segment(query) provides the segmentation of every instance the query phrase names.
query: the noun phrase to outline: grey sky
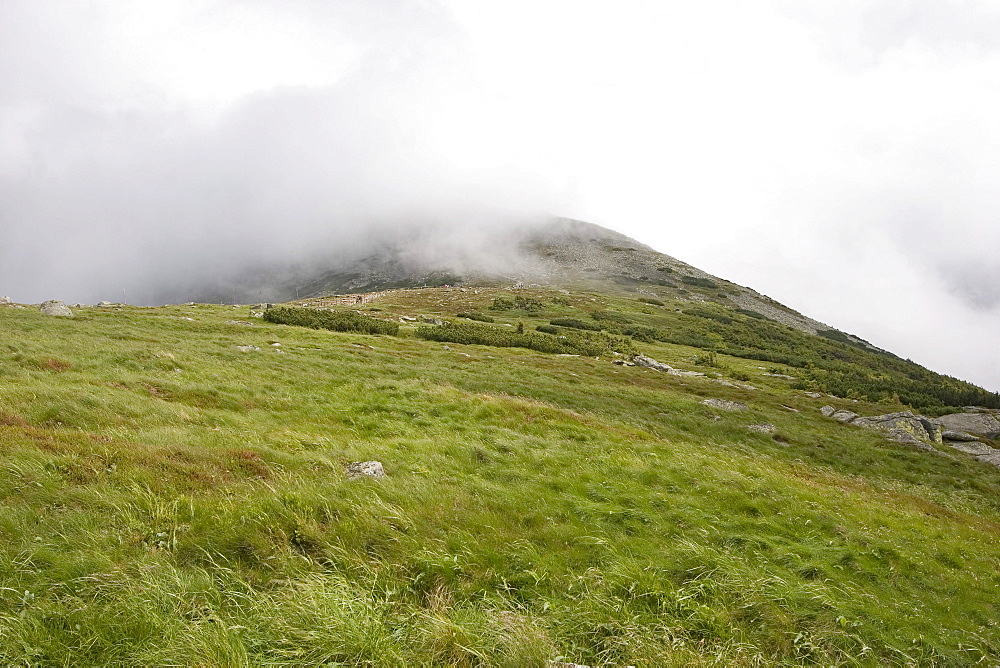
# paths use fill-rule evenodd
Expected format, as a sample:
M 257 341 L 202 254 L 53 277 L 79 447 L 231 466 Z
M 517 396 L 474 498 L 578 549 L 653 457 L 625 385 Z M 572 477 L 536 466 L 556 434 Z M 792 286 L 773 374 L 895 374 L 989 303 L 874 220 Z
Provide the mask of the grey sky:
M 746 2 L 429 1 L 197 0 L 157 3 L 4 0 L 0 5 L 0 293 L 22 300 L 116 298 L 123 286 L 207 275 L 250 260 L 294 256 L 307 250 L 348 243 L 370 223 L 492 226 L 499 220 L 546 211 L 606 225 L 721 276 L 746 284 L 819 319 L 943 372 L 1000 389 L 1000 263 L 999 189 L 1000 173 L 1000 3 L 963 0 L 789 0 Z

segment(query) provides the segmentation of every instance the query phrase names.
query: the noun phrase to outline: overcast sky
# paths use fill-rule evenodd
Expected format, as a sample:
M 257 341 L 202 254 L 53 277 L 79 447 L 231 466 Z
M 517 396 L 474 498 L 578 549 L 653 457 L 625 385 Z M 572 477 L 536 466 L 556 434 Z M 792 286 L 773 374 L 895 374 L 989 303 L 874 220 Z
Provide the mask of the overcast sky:
M 719 276 L 753 287 L 805 313 L 941 372 L 1000 389 L 1000 101 L 1000 2 L 967 0 L 606 1 L 508 0 L 177 0 L 163 4 L 115 0 L 0 0 L 0 293 L 22 301 L 92 299 L 97 292 L 144 277 L 167 278 L 212 264 L 219 272 L 250 257 L 295 253 L 360 232 L 368 221 L 484 220 L 544 211 L 603 224 Z

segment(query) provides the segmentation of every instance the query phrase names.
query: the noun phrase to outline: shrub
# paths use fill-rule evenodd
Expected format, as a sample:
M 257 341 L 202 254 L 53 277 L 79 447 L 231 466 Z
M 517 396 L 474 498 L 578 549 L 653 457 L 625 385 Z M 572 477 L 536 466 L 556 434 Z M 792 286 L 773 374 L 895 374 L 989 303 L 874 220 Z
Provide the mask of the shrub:
M 539 300 L 518 295 L 513 298 L 496 296 L 489 310 L 498 311 L 521 310 L 524 311 L 537 311 L 543 308 L 544 304 Z
M 263 317 L 267 322 L 300 326 L 316 329 L 324 329 L 341 332 L 355 332 L 369 334 L 380 334 L 397 335 L 399 324 L 374 318 L 351 311 L 334 311 L 295 307 L 277 307 L 265 311 Z
M 767 317 L 755 311 L 743 308 L 737 308 L 733 311 L 751 318 L 762 320 L 767 320 Z
M 664 302 L 658 299 L 646 297 L 643 297 L 638 300 L 641 302 L 648 304 L 660 306 L 664 306 Z
M 710 319 L 723 324 L 729 324 L 732 322 L 732 318 L 727 315 L 705 307 L 697 306 L 682 310 L 682 312 L 689 315 Z
M 591 317 L 600 322 L 628 323 L 632 321 L 625 315 L 611 311 L 596 311 L 591 313 Z
M 688 275 L 685 275 L 681 277 L 682 282 L 694 286 L 713 289 L 719 286 L 713 281 L 707 278 Z
M 469 323 L 449 323 L 441 326 L 425 326 L 417 329 L 416 336 L 428 340 L 466 344 L 475 344 L 502 347 L 520 347 L 553 354 L 578 354 L 592 356 L 616 352 L 628 355 L 635 352 L 630 338 L 588 332 L 571 332 L 558 336 L 536 332 L 519 332 L 494 326 Z
M 462 312 L 457 314 L 457 317 L 477 321 L 489 323 L 495 322 L 495 318 L 476 312 Z
M 545 333 L 554 335 L 558 335 L 560 330 L 557 327 L 549 325 L 538 325 L 536 328 L 537 331 Z
M 629 336 L 636 340 L 649 343 L 662 339 L 662 333 L 658 330 L 650 327 L 642 326 L 631 326 L 622 329 L 622 334 Z
M 673 273 L 674 269 L 671 267 L 665 265 L 657 268 L 657 272 L 658 271 L 666 273 Z
M 600 331 L 602 327 L 596 324 L 582 321 L 577 319 L 569 318 L 562 318 L 550 320 L 550 324 L 565 327 L 583 330 Z

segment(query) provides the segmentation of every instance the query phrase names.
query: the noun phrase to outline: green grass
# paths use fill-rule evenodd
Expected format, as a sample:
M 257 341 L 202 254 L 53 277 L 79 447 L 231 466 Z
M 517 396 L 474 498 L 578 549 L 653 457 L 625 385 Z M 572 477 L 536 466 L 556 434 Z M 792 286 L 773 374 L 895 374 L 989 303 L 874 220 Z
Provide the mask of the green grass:
M 899 405 L 809 398 L 753 360 L 716 353 L 717 362 L 759 389 L 612 365 L 609 360 L 415 338 L 416 327 L 402 326 L 396 337 L 343 333 L 264 322 L 234 323 L 245 311 L 201 305 L 194 307 L 84 309 L 73 319 L 50 318 L 29 310 L 0 309 L 0 663 L 20 665 L 542 665 L 555 658 L 600 665 L 953 665 L 1000 662 L 996 620 L 1000 611 L 1000 471 L 957 452 L 951 458 L 920 452 L 820 416 L 823 402 L 871 415 Z M 579 292 L 562 298 L 539 290 L 524 297 L 545 305 L 537 316 L 494 311 L 498 323 L 538 325 L 597 312 L 618 314 L 633 326 L 668 328 L 660 318 L 699 319 L 709 328 L 722 323 L 635 301 Z M 494 302 L 490 291 L 414 290 L 378 302 L 386 317 L 482 312 Z M 641 344 L 644 354 L 689 370 L 702 350 L 659 341 Z M 382 460 L 388 473 L 384 480 L 347 480 L 347 462 Z M 709 397 L 743 401 L 750 409 L 721 415 L 700 402 Z M 777 427 L 774 437 L 748 428 L 766 420 Z

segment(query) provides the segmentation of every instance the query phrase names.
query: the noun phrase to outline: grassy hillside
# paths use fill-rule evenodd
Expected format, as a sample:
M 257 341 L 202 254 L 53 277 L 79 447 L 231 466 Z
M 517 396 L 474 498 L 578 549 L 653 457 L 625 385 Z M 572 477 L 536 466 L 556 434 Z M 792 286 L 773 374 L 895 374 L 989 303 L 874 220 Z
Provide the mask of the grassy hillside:
M 395 333 L 365 334 L 266 322 L 240 307 L 82 308 L 72 320 L 9 307 L 0 316 L 0 663 L 40 665 L 540 665 L 555 659 L 605 665 L 755 665 L 775 662 L 832 665 L 994 664 L 1000 661 L 1000 471 L 962 453 L 924 453 L 819 415 L 825 403 L 867 414 L 901 410 L 907 378 L 941 409 L 949 387 L 989 399 L 988 393 L 854 343 L 803 334 L 718 304 L 617 298 L 585 293 L 440 289 L 395 292 L 361 310 L 365 315 L 397 323 L 402 316 L 471 323 L 460 330 L 491 345 L 450 342 L 442 326 L 407 320 Z M 626 345 L 675 367 L 709 373 L 706 377 L 678 376 L 610 363 Z M 597 356 L 538 351 L 538 339 L 611 342 Z M 351 480 L 344 473 L 348 462 L 383 461 L 387 478 Z M 727 412 L 701 403 L 708 398 L 743 402 L 747 409 Z M 600 324 L 601 330 L 551 324 L 553 320 Z M 846 398 L 809 397 L 815 389 L 838 391 Z M 347 315 L 335 322 L 369 322 Z

